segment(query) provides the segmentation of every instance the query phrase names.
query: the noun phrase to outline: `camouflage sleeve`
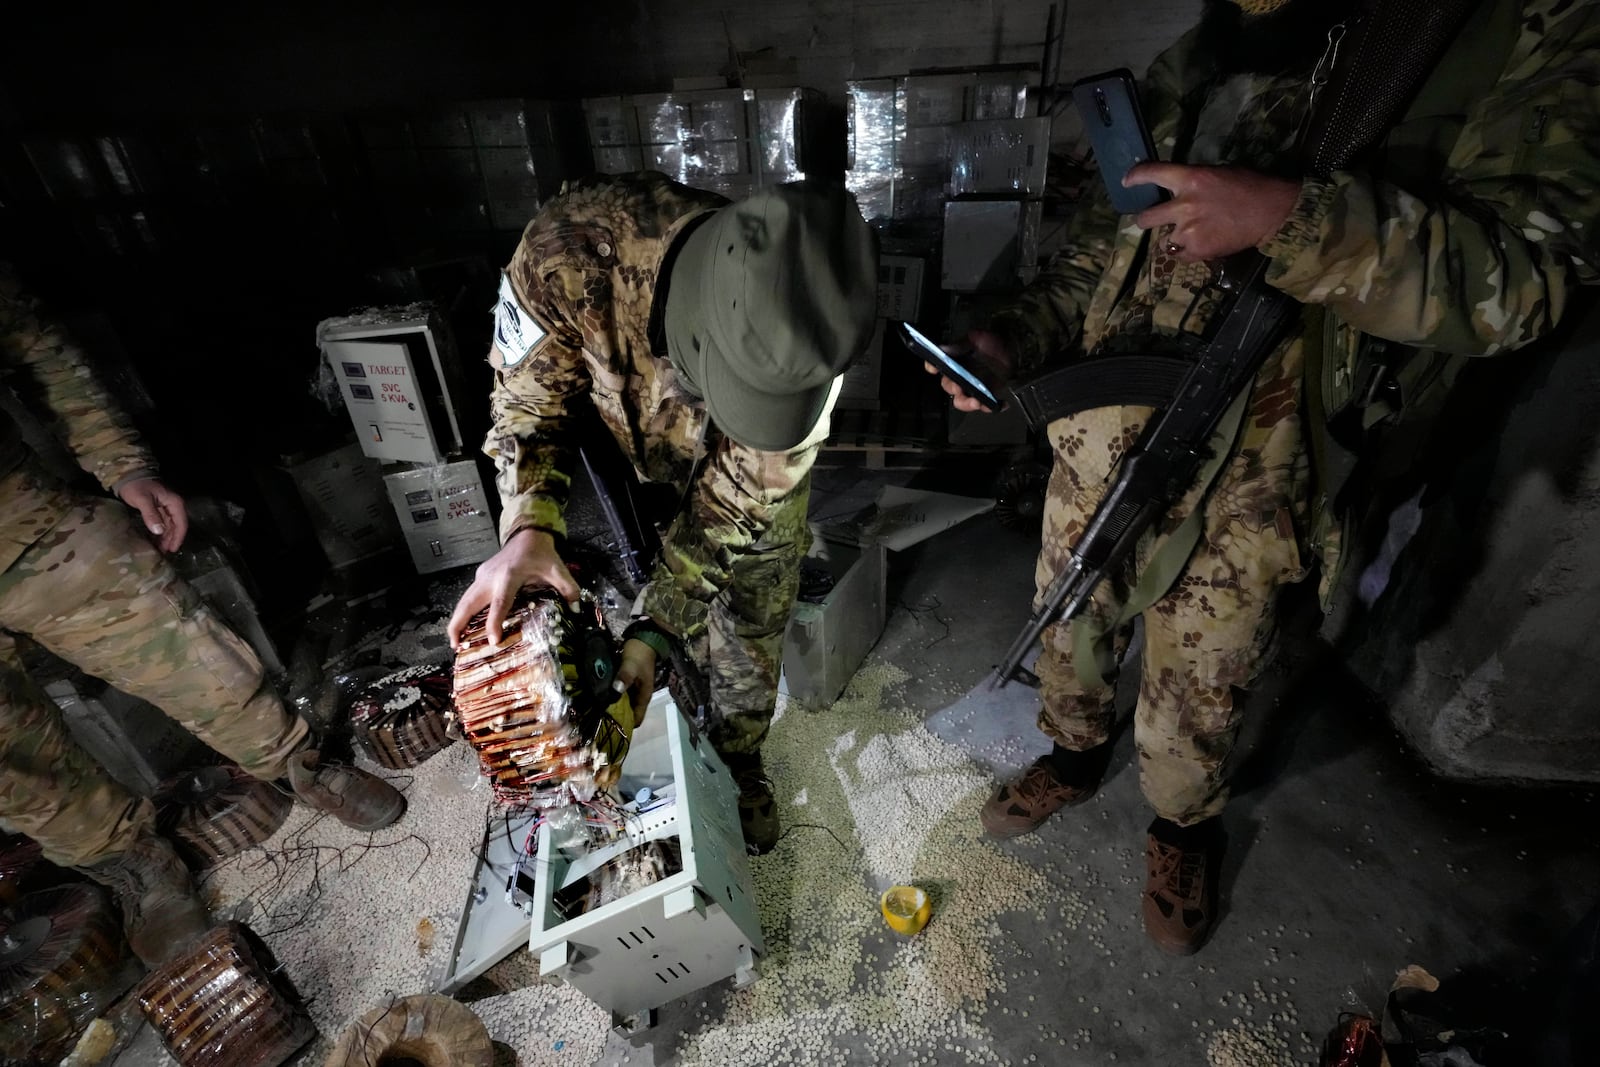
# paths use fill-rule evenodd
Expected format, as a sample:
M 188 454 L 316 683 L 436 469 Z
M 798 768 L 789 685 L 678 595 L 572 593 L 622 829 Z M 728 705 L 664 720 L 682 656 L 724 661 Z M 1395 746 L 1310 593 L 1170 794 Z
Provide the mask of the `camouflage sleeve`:
M 143 444 L 130 419 L 99 382 L 89 358 L 41 308 L 38 300 L 22 290 L 15 276 L 0 265 L 0 381 L 13 390 L 27 410 L 53 415 L 55 430 L 85 470 L 110 491 L 133 478 L 156 474 L 157 466 L 154 456 Z
M 1499 84 L 1476 104 L 1454 150 L 1445 187 L 1437 194 L 1419 195 L 1365 175 L 1345 173 L 1304 181 L 1298 204 L 1285 225 L 1260 248 L 1272 261 L 1269 281 L 1303 302 L 1328 305 L 1356 329 L 1387 340 L 1466 355 L 1489 354 L 1526 344 L 1555 326 L 1577 286 L 1596 282 L 1600 251 L 1593 246 L 1600 231 L 1600 19 L 1593 5 L 1565 5 L 1567 17 L 1530 20 Z
M 1112 208 L 1098 177 L 1092 180 L 1093 191 L 1077 204 L 1065 245 L 1034 281 L 1014 301 L 991 316 L 988 327 L 1000 336 L 1015 359 L 1014 375 L 1024 377 L 1040 370 L 1056 356 L 1077 346 L 1081 339 L 1084 314 L 1110 256 L 1118 216 Z
M 783 508 L 798 504 L 803 510 L 809 486 L 808 476 L 827 431 L 828 420 L 825 416 L 810 438 L 795 449 L 784 453 L 759 452 L 723 439 L 698 478 L 687 506 L 667 532 L 658 564 L 642 599 L 640 610 L 683 640 L 694 640 L 706 630 L 709 605 L 733 580 L 734 569 L 742 559 L 782 546 L 766 546 L 763 538 Z
M 1084 318 L 1093 295 L 1111 261 L 1120 216 L 1112 206 L 1098 172 L 1089 180 L 1089 192 L 1077 203 L 1063 246 L 1037 278 L 1013 302 L 990 317 L 989 327 L 1001 337 L 1016 360 L 1015 376 L 1024 377 L 1042 370 L 1046 363 L 1081 345 Z M 1195 35 L 1190 33 L 1155 59 L 1141 87 L 1142 105 L 1160 152 L 1171 153 L 1178 111 L 1187 82 L 1206 76 L 1194 69 L 1197 61 Z
M 496 484 L 502 505 L 500 533 L 502 543 L 524 528 L 538 528 L 564 537 L 566 530 L 564 514 L 570 491 L 573 456 L 569 439 L 569 401 L 588 392 L 588 380 L 582 356 L 582 336 L 561 311 L 563 298 L 576 298 L 582 282 L 567 271 L 557 271 L 545 279 L 541 292 L 526 295 L 535 319 L 547 333 L 520 358 L 493 345 L 489 359 L 495 371 L 495 384 L 491 394 L 491 427 L 484 448 L 496 468 Z

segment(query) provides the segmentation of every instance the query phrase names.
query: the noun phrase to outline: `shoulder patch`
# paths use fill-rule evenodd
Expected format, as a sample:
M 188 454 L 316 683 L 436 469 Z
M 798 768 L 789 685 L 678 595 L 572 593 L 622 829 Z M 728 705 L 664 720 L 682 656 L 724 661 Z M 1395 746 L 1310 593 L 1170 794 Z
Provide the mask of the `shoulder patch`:
M 506 368 L 516 366 L 547 333 L 523 308 L 514 291 L 508 274 L 503 271 L 495 313 L 495 345 L 500 351 Z

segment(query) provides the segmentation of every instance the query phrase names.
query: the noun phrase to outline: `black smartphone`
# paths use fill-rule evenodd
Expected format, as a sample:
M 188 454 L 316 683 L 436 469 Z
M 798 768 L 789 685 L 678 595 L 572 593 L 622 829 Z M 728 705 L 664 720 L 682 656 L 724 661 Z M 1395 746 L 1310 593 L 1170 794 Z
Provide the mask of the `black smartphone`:
M 998 410 L 1003 404 L 992 390 L 973 373 L 909 323 L 901 323 L 902 337 L 908 349 L 919 352 L 938 369 L 943 376 L 956 381 L 967 394 L 979 400 L 992 409 Z
M 1158 158 L 1140 109 L 1134 76 L 1127 69 L 1118 69 L 1074 82 L 1072 93 L 1113 207 L 1121 214 L 1136 214 L 1166 199 L 1166 191 L 1155 185 L 1122 186 L 1122 178 L 1134 164 Z

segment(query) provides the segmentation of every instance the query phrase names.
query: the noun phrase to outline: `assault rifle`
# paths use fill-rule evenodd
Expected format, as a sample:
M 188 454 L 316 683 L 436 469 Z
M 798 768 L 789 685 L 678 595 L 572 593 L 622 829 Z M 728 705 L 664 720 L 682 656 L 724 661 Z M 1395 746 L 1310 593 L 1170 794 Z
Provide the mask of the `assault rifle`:
M 622 576 L 631 586 L 626 593 L 635 597 L 643 587 L 662 546 L 655 526 L 639 503 L 633 471 L 624 464 L 612 441 L 602 440 L 604 430 L 589 435 L 578 450 L 611 535 L 610 553 L 617 559 Z M 709 682 L 680 641 L 671 640 L 669 687 L 676 703 L 698 730 L 706 727 L 712 708 Z
M 1015 680 L 1036 686 L 1039 678 L 1021 664 L 1046 627 L 1073 619 L 1089 601 L 1101 581 L 1128 559 L 1144 533 L 1192 486 L 1208 455 L 1208 441 L 1229 407 L 1249 385 L 1298 312 L 1299 304 L 1264 281 L 1268 260 L 1251 251 L 1231 260 L 1219 284 L 1233 292 L 1232 303 L 1219 313 L 1220 323 L 1193 362 L 1160 356 L 1119 356 L 1089 359 L 1015 387 L 1011 396 L 1035 430 L 1073 412 L 1114 404 L 1139 404 L 1160 409 L 1118 465 L 1116 476 L 1063 569 L 1046 592 L 1042 606 L 1013 643 L 990 682 L 991 689 Z M 1307 173 L 1325 175 L 1347 166 L 1386 134 L 1416 93 L 1477 0 L 1390 0 L 1365 3 L 1357 16 L 1330 31 L 1328 50 L 1311 78 L 1315 95 L 1303 153 Z

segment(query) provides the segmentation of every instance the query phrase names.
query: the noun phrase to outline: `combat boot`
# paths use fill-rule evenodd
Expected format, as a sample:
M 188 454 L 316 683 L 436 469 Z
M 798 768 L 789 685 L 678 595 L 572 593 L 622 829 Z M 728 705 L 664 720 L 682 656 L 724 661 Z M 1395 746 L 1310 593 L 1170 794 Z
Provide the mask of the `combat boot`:
M 1217 886 L 1224 843 L 1219 819 L 1213 817 L 1191 826 L 1181 826 L 1159 817 L 1149 827 L 1146 848 L 1147 879 L 1142 904 L 1142 919 L 1147 934 L 1159 949 L 1173 955 L 1189 955 L 1199 950 L 1211 932 L 1217 913 Z
M 128 849 L 79 870 L 110 890 L 121 913 L 125 935 L 134 953 L 151 969 L 158 968 L 190 951 L 208 932 L 211 925 L 205 905 L 197 898 L 189 871 L 166 839 L 149 832 L 140 835 Z
M 330 814 L 349 827 L 363 831 L 373 831 L 387 827 L 399 819 L 406 809 L 405 796 L 378 777 L 354 767 L 323 762 L 317 749 L 306 749 L 291 756 L 288 766 L 290 784 L 296 796 L 308 805 Z
M 1056 744 L 1051 752 L 1039 757 L 1015 778 L 999 786 L 980 811 L 980 820 L 984 830 L 995 837 L 1009 838 L 1032 832 L 1058 810 L 1087 801 L 1095 794 L 1107 768 L 1111 746 L 1108 742 L 1082 752 L 1067 750 Z
M 760 752 L 723 754 L 723 759 L 728 766 L 739 791 L 738 807 L 743 835 L 747 850 L 754 855 L 765 855 L 775 847 L 781 835 L 781 824 L 777 813 L 773 785 L 765 774 Z

